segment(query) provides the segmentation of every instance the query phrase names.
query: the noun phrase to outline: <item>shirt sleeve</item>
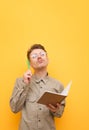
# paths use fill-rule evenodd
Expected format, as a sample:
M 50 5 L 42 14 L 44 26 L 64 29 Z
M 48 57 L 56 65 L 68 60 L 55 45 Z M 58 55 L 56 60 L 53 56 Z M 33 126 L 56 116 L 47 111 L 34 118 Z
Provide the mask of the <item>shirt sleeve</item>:
M 10 99 L 10 105 L 12 112 L 16 113 L 20 111 L 22 109 L 26 99 L 28 93 L 28 89 L 29 89 L 28 85 L 25 84 L 23 80 L 23 78 L 20 78 L 16 79 L 16 80 L 12 95 Z

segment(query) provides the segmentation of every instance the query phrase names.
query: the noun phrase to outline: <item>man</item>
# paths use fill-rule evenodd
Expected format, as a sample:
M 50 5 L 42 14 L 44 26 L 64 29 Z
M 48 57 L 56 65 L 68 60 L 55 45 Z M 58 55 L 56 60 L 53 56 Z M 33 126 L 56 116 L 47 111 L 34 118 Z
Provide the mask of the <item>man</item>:
M 17 78 L 15 85 L 10 101 L 11 110 L 15 113 L 22 111 L 21 121 L 20 123 L 19 130 L 55 130 L 54 116 L 55 117 L 61 117 L 63 113 L 65 105 L 65 101 L 63 101 L 59 104 L 58 102 L 55 107 L 51 104 L 47 105 L 42 105 L 38 103 L 37 102 L 38 98 L 43 94 L 45 90 L 49 90 L 50 91 L 59 93 L 63 90 L 63 86 L 60 82 L 55 79 L 51 78 L 48 74 L 47 69 L 48 61 L 48 57 L 47 52 L 44 47 L 40 44 L 34 44 L 27 52 L 27 57 L 30 62 L 31 67 L 34 69 L 34 74 L 32 74 L 30 70 L 27 70 L 27 72 L 25 72 L 22 78 Z

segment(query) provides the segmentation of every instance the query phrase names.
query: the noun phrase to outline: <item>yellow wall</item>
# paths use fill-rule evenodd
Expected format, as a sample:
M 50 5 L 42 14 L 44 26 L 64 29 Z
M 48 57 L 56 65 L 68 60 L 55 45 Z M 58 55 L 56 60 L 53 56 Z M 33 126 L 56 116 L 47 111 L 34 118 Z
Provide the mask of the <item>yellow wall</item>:
M 9 101 L 12 91 L 14 83 L 16 78 L 23 75 L 24 71 L 27 69 L 26 62 L 26 52 L 29 47 L 34 43 L 41 43 L 47 48 L 50 60 L 48 68 L 50 75 L 60 80 L 65 86 L 71 79 L 73 82 L 72 87 L 69 93 L 67 100 L 67 105 L 63 117 L 59 119 L 55 118 L 57 130 L 89 130 L 89 89 L 89 53 L 88 30 L 88 22 L 89 24 L 88 15 L 88 0 L 30 0 L 3 0 L 0 3 L 0 130 L 17 130 L 20 117 L 20 113 L 16 114 L 12 113 L 9 106 Z

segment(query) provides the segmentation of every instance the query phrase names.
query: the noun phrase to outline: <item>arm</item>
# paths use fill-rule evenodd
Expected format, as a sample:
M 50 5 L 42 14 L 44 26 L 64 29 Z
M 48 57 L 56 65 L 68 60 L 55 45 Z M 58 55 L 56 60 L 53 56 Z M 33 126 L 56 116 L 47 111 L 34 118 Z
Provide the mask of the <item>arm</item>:
M 27 71 L 24 75 L 23 78 L 18 78 L 15 83 L 14 89 L 12 95 L 10 99 L 10 104 L 11 110 L 15 113 L 19 112 L 23 107 L 28 93 L 29 87 L 28 86 L 29 82 L 30 84 L 31 72 Z
M 10 104 L 11 110 L 15 113 L 21 110 L 25 102 L 26 97 L 28 92 L 28 87 L 23 81 L 23 79 L 19 78 L 21 79 L 17 79 L 15 83 L 14 89 L 10 100 Z

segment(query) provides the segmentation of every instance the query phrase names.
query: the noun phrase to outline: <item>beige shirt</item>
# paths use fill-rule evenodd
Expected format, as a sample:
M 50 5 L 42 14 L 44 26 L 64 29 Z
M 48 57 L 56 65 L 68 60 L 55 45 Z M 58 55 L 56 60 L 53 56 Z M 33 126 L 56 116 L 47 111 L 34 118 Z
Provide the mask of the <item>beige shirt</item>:
M 57 92 L 59 93 L 63 90 L 63 86 L 60 82 L 55 79 L 52 78 L 48 76 L 44 76 L 46 77 L 40 79 L 34 75 L 33 75 L 29 84 L 27 85 L 23 82 L 23 78 L 18 78 L 16 81 L 12 95 L 10 101 L 11 110 L 15 113 L 20 112 L 18 111 L 22 110 L 22 114 L 20 123 L 19 130 L 55 130 L 54 116 L 55 117 L 61 117 L 63 113 L 65 105 L 65 101 L 62 101 L 62 104 L 59 110 L 55 113 L 51 112 L 45 105 L 38 104 L 37 101 L 40 96 L 44 93 L 44 91 L 48 90 L 53 92 Z

